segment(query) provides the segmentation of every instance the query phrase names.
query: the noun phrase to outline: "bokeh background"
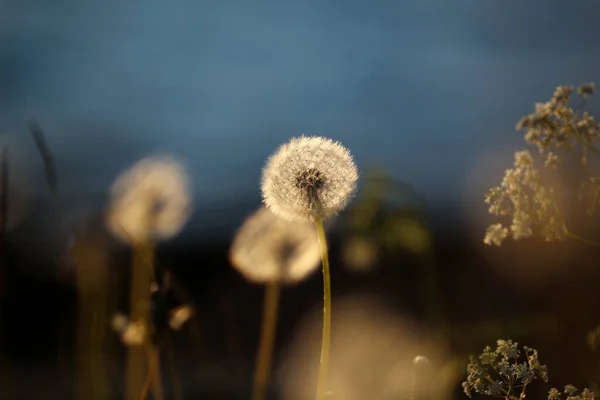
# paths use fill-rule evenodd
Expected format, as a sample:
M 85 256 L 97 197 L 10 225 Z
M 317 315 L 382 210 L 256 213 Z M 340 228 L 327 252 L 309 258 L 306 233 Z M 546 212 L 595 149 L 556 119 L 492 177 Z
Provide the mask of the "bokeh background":
M 444 320 L 449 349 L 460 363 L 500 337 L 509 337 L 539 349 L 555 387 L 570 383 L 585 387 L 598 378 L 598 354 L 587 349 L 586 333 L 600 322 L 600 270 L 595 249 L 570 243 L 548 244 L 533 240 L 492 249 L 481 244 L 486 225 L 492 222 L 483 203 L 483 192 L 498 182 L 512 162 L 512 153 L 526 145 L 514 127 L 520 117 L 532 111 L 534 102 L 548 100 L 557 85 L 598 81 L 600 66 L 598 49 L 600 6 L 592 1 L 533 0 L 529 1 L 460 0 L 386 1 L 183 1 L 1 0 L 0 5 L 0 129 L 11 150 L 11 187 L 19 190 L 10 208 L 18 221 L 2 243 L 1 316 L 5 399 L 66 399 L 73 395 L 73 342 L 77 301 L 73 267 L 67 247 L 74 227 L 83 224 L 107 245 L 113 275 L 126 279 L 130 254 L 103 232 L 102 213 L 108 190 L 118 173 L 145 155 L 163 151 L 175 155 L 186 165 L 194 183 L 194 215 L 180 236 L 158 248 L 160 264 L 178 280 L 178 292 L 197 309 L 193 324 L 175 338 L 174 348 L 186 398 L 245 398 L 250 386 L 261 311 L 262 287 L 247 283 L 228 265 L 227 250 L 235 229 L 260 203 L 259 180 L 264 161 L 278 145 L 302 133 L 332 137 L 351 149 L 362 175 L 356 206 L 335 221 L 331 229 L 334 301 L 357 295 L 375 297 L 416 325 L 425 324 L 431 314 Z M 276 371 L 280 371 L 304 317 L 321 305 L 321 280 L 317 273 L 307 281 L 284 291 L 276 355 Z M 361 232 L 368 237 L 388 237 L 380 231 L 387 220 L 399 221 L 395 237 L 357 267 L 345 253 L 355 215 L 369 209 L 365 199 L 383 205 Z M 44 166 L 26 126 L 31 119 L 40 123 L 53 156 L 58 180 L 58 194 L 52 195 L 46 187 Z M 272 398 L 284 398 L 285 374 L 276 372 Z M 460 367 L 453 391 L 460 399 Z M 599 110 L 593 98 L 588 108 Z M 123 288 L 115 283 L 115 297 Z

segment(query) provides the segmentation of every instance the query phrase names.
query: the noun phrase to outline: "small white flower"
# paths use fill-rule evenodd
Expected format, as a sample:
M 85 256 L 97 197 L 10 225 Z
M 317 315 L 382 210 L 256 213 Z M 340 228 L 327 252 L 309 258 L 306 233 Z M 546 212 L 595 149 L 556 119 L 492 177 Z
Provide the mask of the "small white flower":
M 261 207 L 246 220 L 236 235 L 230 249 L 230 259 L 233 266 L 249 281 L 257 283 L 264 283 L 272 281 L 280 281 L 284 283 L 294 283 L 302 280 L 319 267 L 321 258 L 319 245 L 314 225 L 288 221 L 278 217 L 265 207 Z
M 108 211 L 107 224 L 110 230 L 120 239 L 126 242 L 133 241 L 137 243 L 149 240 L 163 240 L 168 239 L 178 234 L 189 217 L 191 205 L 190 185 L 183 166 L 170 158 L 165 156 L 145 158 L 118 177 L 112 188 L 111 195 L 111 204 Z
M 358 172 L 349 150 L 339 143 L 327 138 L 302 136 L 282 145 L 268 160 L 263 170 L 261 186 L 263 201 L 269 209 L 280 217 L 291 221 L 304 222 L 312 222 L 316 218 L 325 219 L 334 215 L 343 210 L 356 190 L 358 177 Z
M 522 168 L 531 167 L 533 164 L 533 159 L 530 152 L 527 150 L 522 150 L 524 151 L 519 151 L 515 152 L 515 160 L 514 164 L 515 168 Z
M 484 240 L 485 245 L 493 245 L 500 246 L 503 240 L 507 238 L 509 233 L 507 228 L 503 227 L 500 223 L 489 226 L 487 230 Z

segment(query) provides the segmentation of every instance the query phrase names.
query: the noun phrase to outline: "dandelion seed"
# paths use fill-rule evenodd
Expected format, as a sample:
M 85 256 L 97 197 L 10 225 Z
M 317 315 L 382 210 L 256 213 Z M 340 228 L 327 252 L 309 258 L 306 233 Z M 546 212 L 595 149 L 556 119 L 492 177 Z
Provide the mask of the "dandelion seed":
M 236 235 L 230 249 L 230 259 L 233 266 L 249 281 L 257 283 L 264 283 L 272 281 L 280 281 L 284 283 L 294 283 L 302 280 L 317 269 L 321 259 L 320 250 L 314 225 L 288 221 L 278 217 L 265 207 L 261 207 L 246 220 Z
M 346 206 L 357 187 L 358 172 L 349 150 L 339 143 L 327 138 L 302 136 L 298 138 L 294 138 L 288 143 L 281 146 L 269 159 L 263 170 L 261 186 L 263 201 L 268 208 L 280 217 L 291 221 L 304 222 L 311 222 L 318 218 L 322 220 L 337 214 Z
M 149 240 L 166 240 L 178 234 L 189 217 L 191 205 L 190 185 L 183 166 L 169 157 L 151 157 L 142 160 L 118 177 L 112 188 L 111 195 L 111 202 L 107 218 L 107 225 L 116 237 L 126 242 L 134 241 L 138 243 Z

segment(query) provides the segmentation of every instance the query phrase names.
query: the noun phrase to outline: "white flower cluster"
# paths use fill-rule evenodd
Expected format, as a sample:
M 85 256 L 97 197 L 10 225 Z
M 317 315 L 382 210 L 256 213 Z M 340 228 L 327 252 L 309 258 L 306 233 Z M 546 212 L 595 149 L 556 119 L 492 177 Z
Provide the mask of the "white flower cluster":
M 507 170 L 500 186 L 492 188 L 485 196 L 491 214 L 511 217 L 512 221 L 509 227 L 505 227 L 501 224 L 494 224 L 487 229 L 484 242 L 489 245 L 499 245 L 508 237 L 519 239 L 532 236 L 535 227 L 547 241 L 577 236 L 568 231 L 562 218 L 554 190 L 541 182 L 542 171 L 556 170 L 562 161 L 556 153 L 561 152 L 581 165 L 588 178 L 581 184 L 579 198 L 580 202 L 584 197 L 592 198 L 593 204 L 588 210 L 593 214 L 600 195 L 600 182 L 591 172 L 588 163 L 588 154 L 593 153 L 600 155 L 600 150 L 595 145 L 600 137 L 600 126 L 590 114 L 581 110 L 586 99 L 595 92 L 595 85 L 590 83 L 579 86 L 576 92 L 580 99 L 579 107 L 575 110 L 570 105 L 575 90 L 573 86 L 558 86 L 550 101 L 535 104 L 534 112 L 523 117 L 517 124 L 517 130 L 526 130 L 525 137 L 526 142 L 537 147 L 540 156 L 544 158 L 544 170 L 536 169 L 530 151 L 521 151 L 516 153 L 514 167 Z
M 561 218 L 554 194 L 554 190 L 543 185 L 541 181 L 541 171 L 535 168 L 533 158 L 528 150 L 515 152 L 515 160 L 513 168 L 506 170 L 501 185 L 493 188 L 487 193 L 485 201 L 489 206 L 489 212 L 494 215 L 505 216 L 510 216 L 512 220 L 508 228 L 496 223 L 488 228 L 483 243 L 499 246 L 503 240 L 510 236 L 516 240 L 533 236 L 533 226 L 540 229 L 542 235 L 548 241 L 565 238 L 566 230 Z

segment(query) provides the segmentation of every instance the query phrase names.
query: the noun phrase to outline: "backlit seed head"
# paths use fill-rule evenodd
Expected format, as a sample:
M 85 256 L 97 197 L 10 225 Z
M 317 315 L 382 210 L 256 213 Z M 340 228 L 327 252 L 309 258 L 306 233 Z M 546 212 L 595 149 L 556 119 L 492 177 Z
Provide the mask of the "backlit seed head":
M 320 260 L 320 250 L 314 225 L 288 221 L 278 217 L 265 207 L 262 207 L 247 219 L 238 231 L 230 248 L 230 259 L 233 266 L 248 280 L 255 283 L 265 283 L 273 281 L 278 281 L 289 284 L 303 280 L 318 267 Z
M 302 222 L 312 222 L 316 218 L 325 219 L 334 215 L 343 210 L 356 190 L 358 177 L 358 171 L 349 150 L 339 143 L 327 138 L 302 136 L 294 139 L 279 148 L 268 160 L 263 170 L 261 186 L 263 201 L 270 210 L 281 218 L 291 221 Z
M 192 199 L 190 193 L 190 185 L 183 166 L 168 156 L 146 158 L 139 162 L 130 169 L 117 178 L 112 188 L 111 195 L 111 204 L 108 211 L 107 224 L 115 236 L 124 241 L 137 243 L 149 240 L 166 240 L 178 234 L 189 217 Z

